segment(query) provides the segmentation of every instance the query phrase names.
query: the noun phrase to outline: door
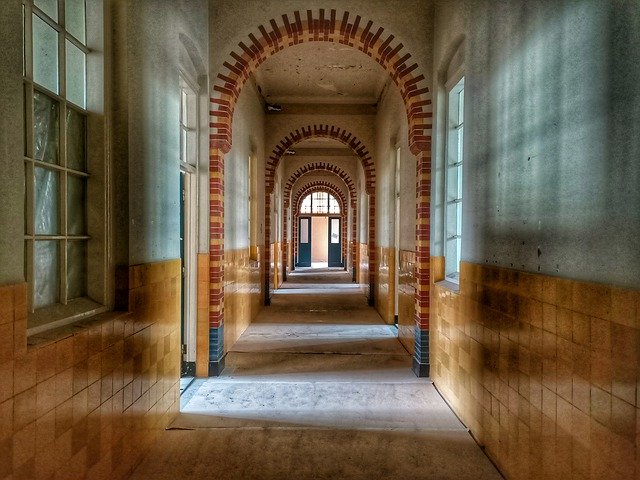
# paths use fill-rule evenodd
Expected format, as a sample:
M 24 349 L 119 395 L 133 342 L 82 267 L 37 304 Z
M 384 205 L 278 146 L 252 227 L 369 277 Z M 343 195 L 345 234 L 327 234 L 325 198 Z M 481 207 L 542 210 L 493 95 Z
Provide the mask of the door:
M 341 219 L 338 217 L 329 217 L 329 226 L 328 233 L 329 237 L 328 246 L 328 267 L 342 267 L 341 248 Z
M 194 167 L 186 166 L 180 173 L 180 185 L 181 189 L 180 202 L 180 250 L 182 263 L 181 300 L 181 348 L 182 352 L 181 371 L 181 377 L 195 377 L 196 335 L 196 251 L 195 247 L 196 237 L 195 229 L 197 224 L 196 217 L 196 177 Z
M 299 217 L 299 238 L 298 261 L 297 265 L 301 267 L 311 267 L 311 217 Z

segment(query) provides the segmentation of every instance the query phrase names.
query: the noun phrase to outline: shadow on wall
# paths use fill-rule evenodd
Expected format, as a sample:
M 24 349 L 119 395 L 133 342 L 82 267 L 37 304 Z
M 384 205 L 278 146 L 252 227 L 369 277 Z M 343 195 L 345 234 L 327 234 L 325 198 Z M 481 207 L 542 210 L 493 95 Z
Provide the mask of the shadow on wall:
M 640 208 L 629 208 L 640 205 L 640 163 L 628 161 L 640 154 L 639 118 L 640 88 L 635 80 L 640 74 L 639 7 L 628 2 L 565 2 L 554 9 L 536 2 L 513 2 L 499 11 L 482 1 L 471 14 L 475 20 L 470 26 L 466 96 L 469 114 L 466 147 L 468 157 L 465 192 L 463 256 L 466 260 L 580 279 L 638 287 L 640 257 L 636 245 L 640 230 Z

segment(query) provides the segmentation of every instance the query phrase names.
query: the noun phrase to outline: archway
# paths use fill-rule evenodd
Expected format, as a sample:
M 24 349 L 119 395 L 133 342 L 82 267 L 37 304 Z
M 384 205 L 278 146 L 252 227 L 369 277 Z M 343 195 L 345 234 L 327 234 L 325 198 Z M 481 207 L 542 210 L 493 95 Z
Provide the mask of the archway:
M 224 248 L 224 155 L 230 150 L 233 112 L 238 98 L 249 77 L 265 59 L 292 45 L 314 41 L 335 42 L 355 48 L 368 55 L 383 67 L 397 86 L 404 101 L 409 127 L 409 144 L 411 152 L 417 157 L 416 242 L 416 341 L 414 369 L 418 375 L 428 375 L 428 348 L 430 269 L 429 225 L 431 185 L 431 105 L 430 92 L 417 64 L 410 62 L 411 54 L 403 52 L 404 44 L 395 42 L 394 34 L 385 34 L 385 29 L 348 12 L 343 12 L 340 19 L 336 9 L 316 11 L 307 10 L 304 22 L 300 11 L 281 15 L 282 23 L 271 18 L 268 28 L 260 24 L 258 36 L 250 32 L 247 44 L 243 41 L 238 44 L 240 53 L 233 51 L 220 69 L 211 95 L 210 174 L 210 259 L 209 278 L 210 374 L 216 375 L 222 367 L 223 356 Z M 370 220 L 375 209 L 375 175 L 367 179 L 367 191 L 371 193 Z M 273 188 L 274 163 L 267 164 L 266 197 Z M 375 248 L 369 248 L 372 257 L 370 277 L 376 273 Z M 375 225 L 370 221 L 370 240 L 375 244 Z M 265 229 L 270 228 L 269 219 L 265 218 Z
M 305 175 L 314 172 L 326 172 L 336 176 L 344 183 L 349 192 L 349 205 L 353 211 L 352 227 L 352 242 L 351 255 L 355 282 L 355 246 L 357 218 L 356 203 L 356 187 L 350 176 L 339 166 L 324 162 L 313 162 L 299 168 L 291 174 L 285 186 L 283 197 L 285 210 L 290 207 L 292 189 L 297 182 L 303 179 Z M 283 215 L 285 240 L 282 253 L 285 266 L 283 273 L 283 278 L 286 279 L 286 266 L 289 261 L 286 244 L 288 239 L 287 216 Z M 297 223 L 292 223 L 292 233 L 297 226 Z M 294 250 L 296 245 L 293 239 Z M 343 256 L 346 258 L 346 251 Z
M 364 172 L 366 193 L 370 195 L 368 210 L 368 249 L 369 255 L 368 259 L 369 267 L 369 304 L 374 305 L 375 280 L 377 274 L 375 232 L 375 169 L 371 155 L 362 141 L 346 130 L 336 126 L 335 125 L 309 125 L 296 129 L 283 137 L 273 149 L 269 157 L 266 168 L 265 209 L 265 246 L 269 245 L 271 234 L 270 214 L 271 210 L 271 193 L 274 188 L 274 177 L 280 161 L 287 151 L 301 141 L 316 138 L 330 138 L 338 141 L 351 148 L 354 153 L 358 156 Z M 271 274 L 270 269 L 264 268 L 265 304 L 269 304 L 270 298 Z M 269 265 L 270 261 L 269 248 L 265 248 L 265 265 Z
M 304 198 L 309 195 L 316 192 L 327 192 L 339 201 L 340 205 L 341 230 L 341 236 L 342 240 L 341 251 L 342 258 L 346 260 L 346 248 L 347 230 L 348 208 L 349 204 L 341 189 L 331 182 L 319 180 L 310 182 L 301 187 L 297 192 L 292 203 L 292 241 L 294 257 L 298 246 L 298 219 L 301 214 L 301 203 Z

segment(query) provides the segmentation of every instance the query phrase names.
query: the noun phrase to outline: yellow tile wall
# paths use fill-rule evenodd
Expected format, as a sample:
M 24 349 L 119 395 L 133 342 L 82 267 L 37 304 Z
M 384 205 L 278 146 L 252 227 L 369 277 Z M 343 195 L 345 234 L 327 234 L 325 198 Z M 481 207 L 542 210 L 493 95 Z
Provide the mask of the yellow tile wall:
M 398 335 L 401 342 L 410 353 L 414 353 L 415 343 L 415 292 L 416 288 L 415 269 L 415 251 L 399 250 L 400 260 L 399 290 L 398 299 L 399 303 L 398 316 Z
M 262 280 L 259 260 L 251 260 L 250 255 L 250 248 L 245 249 L 225 251 L 225 259 L 224 326 L 224 347 L 225 353 L 229 350 L 257 315 L 262 307 Z M 205 336 L 208 343 L 208 330 Z
M 201 377 L 208 377 L 209 361 L 209 288 L 210 284 L 209 259 L 210 257 L 208 253 L 199 253 L 197 257 L 197 315 L 196 338 L 196 376 Z
M 508 479 L 640 479 L 640 416 L 639 412 L 640 368 L 640 292 L 601 285 L 463 262 L 461 266 L 461 286 L 458 294 L 438 284 L 432 285 L 431 348 L 432 377 L 435 384 Z M 443 278 L 442 259 L 437 257 L 431 261 L 440 268 L 431 277 L 436 280 Z
M 395 249 L 386 247 L 377 247 L 379 260 L 378 275 L 378 281 L 376 287 L 375 303 L 377 311 L 386 323 L 393 324 L 395 315 Z
M 74 478 L 109 479 L 124 479 L 178 410 L 180 355 L 180 260 L 129 267 L 118 273 L 118 294 L 126 296 L 118 304 L 129 304 L 130 312 L 112 312 L 26 339 L 26 284 L 0 286 L 0 479 L 70 479 Z
M 364 243 L 359 243 L 358 254 L 359 269 L 358 270 L 358 282 L 365 295 L 368 296 L 369 294 L 369 263 L 368 248 L 368 244 Z

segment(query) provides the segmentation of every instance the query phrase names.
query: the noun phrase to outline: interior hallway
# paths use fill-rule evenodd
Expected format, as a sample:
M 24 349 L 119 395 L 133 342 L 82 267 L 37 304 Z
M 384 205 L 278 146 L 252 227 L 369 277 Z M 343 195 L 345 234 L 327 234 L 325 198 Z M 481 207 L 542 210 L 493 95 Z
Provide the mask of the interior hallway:
M 366 305 L 366 299 L 358 285 L 350 282 L 348 273 L 340 270 L 309 270 L 292 273 L 282 288 L 275 292 L 271 308 L 265 309 L 230 350 L 227 366 L 219 378 L 197 379 L 183 396 L 181 413 L 161 436 L 159 441 L 131 476 L 132 480 L 200 478 L 233 479 L 369 479 L 373 478 L 486 479 L 502 478 L 427 379 L 416 377 L 411 371 L 411 357 L 396 338 L 395 326 L 386 325 L 374 309 Z

